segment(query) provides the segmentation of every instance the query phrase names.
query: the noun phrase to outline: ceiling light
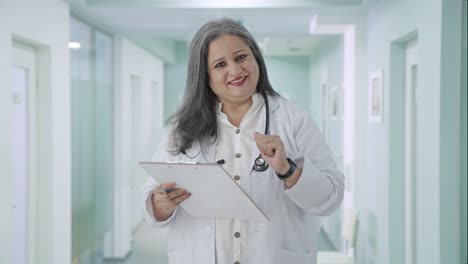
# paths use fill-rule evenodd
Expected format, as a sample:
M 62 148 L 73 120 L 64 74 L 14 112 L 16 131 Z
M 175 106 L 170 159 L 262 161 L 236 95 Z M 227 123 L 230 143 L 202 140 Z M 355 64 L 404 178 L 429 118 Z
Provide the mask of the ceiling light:
M 69 42 L 68 45 L 69 48 L 72 49 L 80 49 L 81 46 L 79 42 Z

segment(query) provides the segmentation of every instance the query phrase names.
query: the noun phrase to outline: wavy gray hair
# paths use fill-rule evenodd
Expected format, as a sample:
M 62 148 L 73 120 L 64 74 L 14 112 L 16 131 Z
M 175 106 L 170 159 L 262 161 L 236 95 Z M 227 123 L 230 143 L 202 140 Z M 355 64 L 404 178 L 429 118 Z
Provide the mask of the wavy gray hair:
M 207 22 L 200 28 L 193 38 L 189 47 L 188 75 L 187 76 L 185 93 L 181 104 L 175 113 L 169 118 L 168 123 L 174 126 L 171 137 L 171 144 L 169 151 L 175 155 L 183 153 L 192 146 L 193 142 L 199 142 L 201 147 L 215 142 L 217 138 L 217 123 L 216 110 L 217 96 L 209 86 L 209 80 L 207 60 L 208 56 L 208 48 L 210 43 L 223 35 L 234 35 L 240 37 L 250 48 L 259 67 L 259 78 L 257 86 L 257 92 L 264 95 L 279 96 L 277 92 L 273 90 L 268 78 L 265 63 L 259 47 L 253 37 L 244 26 L 228 17 Z

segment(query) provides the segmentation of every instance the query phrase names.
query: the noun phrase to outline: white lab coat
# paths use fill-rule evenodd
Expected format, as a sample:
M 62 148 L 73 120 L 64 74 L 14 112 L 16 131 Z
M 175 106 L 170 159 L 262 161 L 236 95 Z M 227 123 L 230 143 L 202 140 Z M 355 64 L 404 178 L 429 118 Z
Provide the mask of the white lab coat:
M 294 160 L 298 166 L 303 168 L 302 174 L 297 184 L 290 189 L 285 190 L 283 182 L 277 178 L 271 167 L 262 173 L 254 170 L 245 171 L 244 175 L 249 175 L 248 180 L 241 181 L 240 185 L 250 196 L 268 217 L 270 221 L 249 221 L 250 264 L 316 264 L 317 236 L 319 225 L 318 215 L 328 215 L 338 208 L 343 198 L 344 184 L 343 174 L 337 170 L 332 155 L 319 130 L 307 112 L 283 98 L 277 97 L 269 97 L 270 107 L 270 134 L 280 136 L 284 143 L 287 156 Z M 168 240 L 169 264 L 215 264 L 215 219 L 207 218 L 192 218 L 179 206 L 171 217 L 163 222 L 156 222 L 153 216 L 150 197 L 152 190 L 159 185 L 151 177 L 143 188 L 143 201 L 146 221 L 151 225 L 157 227 L 169 227 Z M 193 160 L 184 155 L 172 156 L 167 153 L 167 135 L 152 159 L 156 161 L 184 161 L 215 162 L 215 145 L 206 148 Z M 196 144 L 186 153 L 193 158 L 200 150 L 200 146 Z M 258 123 L 257 131 L 263 133 L 265 124 L 265 115 Z M 252 164 L 247 168 L 252 168 L 254 160 L 260 153 L 255 145 L 251 158 Z

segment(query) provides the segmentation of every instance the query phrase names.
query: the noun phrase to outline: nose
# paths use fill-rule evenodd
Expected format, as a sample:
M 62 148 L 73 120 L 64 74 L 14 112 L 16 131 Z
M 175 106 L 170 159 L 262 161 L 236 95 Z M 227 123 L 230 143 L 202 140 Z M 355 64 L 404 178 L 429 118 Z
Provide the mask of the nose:
M 229 74 L 232 76 L 236 76 L 240 74 L 242 70 L 240 65 L 237 63 L 231 63 L 229 69 Z

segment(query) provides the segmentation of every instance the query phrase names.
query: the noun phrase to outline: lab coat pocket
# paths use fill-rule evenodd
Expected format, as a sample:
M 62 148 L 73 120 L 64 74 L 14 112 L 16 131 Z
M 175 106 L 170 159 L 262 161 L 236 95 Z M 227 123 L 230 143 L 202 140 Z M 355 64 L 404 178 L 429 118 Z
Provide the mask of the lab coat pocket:
M 278 262 L 276 263 L 284 263 L 305 264 L 309 264 L 316 263 L 315 253 L 310 252 L 306 252 L 302 253 L 303 252 L 298 252 L 282 249 L 281 248 L 278 252 L 278 259 L 277 257 Z
M 192 250 L 169 250 L 168 252 L 169 264 L 192 264 L 193 254 L 192 255 Z

